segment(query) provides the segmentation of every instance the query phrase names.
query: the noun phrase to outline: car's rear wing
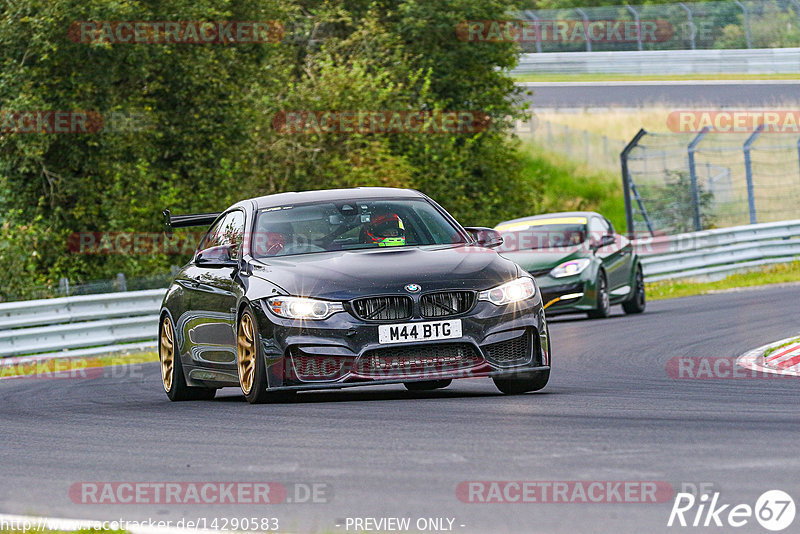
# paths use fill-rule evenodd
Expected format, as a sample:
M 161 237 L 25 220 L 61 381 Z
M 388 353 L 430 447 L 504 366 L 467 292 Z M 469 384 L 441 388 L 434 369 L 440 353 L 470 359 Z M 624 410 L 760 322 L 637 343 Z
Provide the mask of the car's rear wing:
M 169 209 L 165 209 L 162 213 L 164 218 L 164 223 L 167 229 L 200 226 L 209 226 L 218 218 L 221 213 L 208 213 L 196 214 L 172 215 Z

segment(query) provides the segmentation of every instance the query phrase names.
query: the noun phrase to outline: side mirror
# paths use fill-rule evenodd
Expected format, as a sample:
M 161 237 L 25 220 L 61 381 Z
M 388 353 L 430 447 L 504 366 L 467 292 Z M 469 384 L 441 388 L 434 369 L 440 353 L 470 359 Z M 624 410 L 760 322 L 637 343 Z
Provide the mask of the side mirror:
M 592 247 L 595 251 L 601 248 L 615 244 L 616 240 L 614 234 L 608 234 L 602 236 L 599 240 L 593 243 Z
M 237 264 L 236 260 L 233 257 L 234 245 L 228 244 L 208 248 L 201 251 L 195 256 L 195 264 L 210 267 L 218 267 L 233 266 Z
M 488 248 L 495 248 L 501 246 L 503 243 L 503 239 L 500 233 L 496 230 L 484 227 L 467 227 L 465 228 L 472 238 L 475 244 L 481 247 Z

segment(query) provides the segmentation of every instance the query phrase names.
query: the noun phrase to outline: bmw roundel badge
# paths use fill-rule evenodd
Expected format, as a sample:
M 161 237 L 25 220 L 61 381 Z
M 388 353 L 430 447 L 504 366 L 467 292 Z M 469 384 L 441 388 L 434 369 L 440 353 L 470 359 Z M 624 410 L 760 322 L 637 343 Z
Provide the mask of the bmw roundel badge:
M 406 290 L 411 293 L 416 293 L 420 291 L 421 287 L 417 284 L 409 284 L 405 286 Z

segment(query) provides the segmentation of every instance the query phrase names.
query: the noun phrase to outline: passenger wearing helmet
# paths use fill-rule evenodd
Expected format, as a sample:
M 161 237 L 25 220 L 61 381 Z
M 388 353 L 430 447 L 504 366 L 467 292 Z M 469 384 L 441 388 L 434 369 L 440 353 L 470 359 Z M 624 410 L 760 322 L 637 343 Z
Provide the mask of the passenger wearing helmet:
M 395 246 L 404 246 L 406 242 L 405 239 L 405 229 L 401 218 L 397 214 L 391 213 L 373 216 L 370 222 L 364 225 L 361 232 L 361 241 L 368 244 L 371 243 L 384 247 Z

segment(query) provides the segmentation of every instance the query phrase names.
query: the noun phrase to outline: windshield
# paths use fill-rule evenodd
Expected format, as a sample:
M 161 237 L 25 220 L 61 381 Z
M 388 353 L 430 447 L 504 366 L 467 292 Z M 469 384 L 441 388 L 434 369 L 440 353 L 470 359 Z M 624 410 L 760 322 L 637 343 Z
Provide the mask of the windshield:
M 251 248 L 254 257 L 274 257 L 332 251 L 366 249 L 371 248 L 454 244 L 466 242 L 460 232 L 433 206 L 423 199 L 403 199 L 399 200 L 355 200 L 280 206 L 259 210 Z
M 509 252 L 527 250 L 556 250 L 573 247 L 582 244 L 586 238 L 587 233 L 586 224 L 569 223 L 565 224 L 541 224 L 535 223 L 531 226 L 522 226 L 504 230 L 500 226 L 499 230 L 504 239 L 502 251 Z

